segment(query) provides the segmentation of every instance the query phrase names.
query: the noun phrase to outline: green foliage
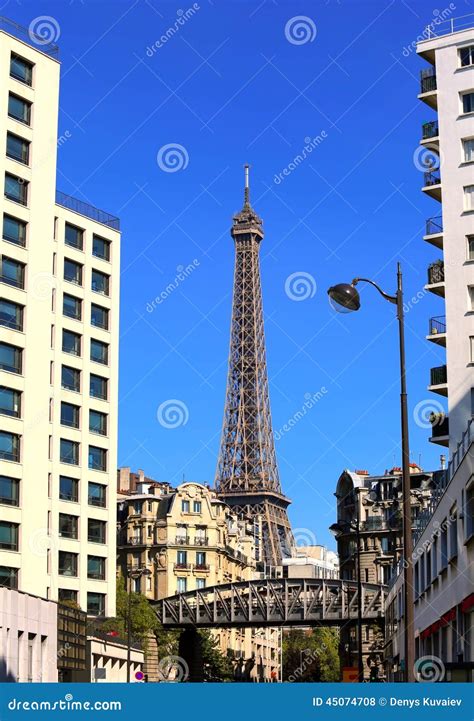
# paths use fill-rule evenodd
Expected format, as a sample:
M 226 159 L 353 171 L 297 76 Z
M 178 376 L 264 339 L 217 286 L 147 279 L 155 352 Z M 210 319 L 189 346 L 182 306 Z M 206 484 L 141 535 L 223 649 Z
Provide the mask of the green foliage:
M 283 634 L 283 680 L 293 682 L 336 682 L 340 680 L 339 641 L 338 633 L 334 628 L 318 627 L 309 631 L 297 630 L 291 630 Z
M 139 593 L 132 592 L 130 600 L 131 620 L 131 629 L 132 637 L 143 641 L 150 633 L 154 633 L 160 629 L 160 625 L 156 614 L 145 596 Z M 120 577 L 117 582 L 117 598 L 116 602 L 117 612 L 117 620 L 120 622 L 121 628 L 126 633 L 129 603 L 128 593 L 125 588 L 124 580 Z
M 206 630 L 200 630 L 199 634 L 201 638 L 203 660 L 206 680 L 211 681 L 228 681 L 232 680 L 234 675 L 232 663 L 220 650 L 218 640 L 212 636 L 210 632 Z

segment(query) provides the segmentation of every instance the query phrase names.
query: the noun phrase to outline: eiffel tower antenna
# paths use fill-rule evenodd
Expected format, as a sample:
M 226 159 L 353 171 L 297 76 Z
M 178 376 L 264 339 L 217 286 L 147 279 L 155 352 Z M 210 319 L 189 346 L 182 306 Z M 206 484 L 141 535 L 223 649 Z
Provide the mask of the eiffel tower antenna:
M 282 494 L 275 452 L 269 397 L 259 260 L 260 244 L 264 237 L 262 220 L 250 205 L 249 164 L 245 164 L 244 206 L 234 217 L 231 233 L 235 246 L 235 263 L 230 348 L 226 398 L 220 451 L 216 475 L 216 488 L 219 496 L 239 514 L 262 522 L 263 548 L 260 554 L 260 564 L 279 565 L 282 558 L 291 554 L 294 543 L 287 512 L 290 501 Z

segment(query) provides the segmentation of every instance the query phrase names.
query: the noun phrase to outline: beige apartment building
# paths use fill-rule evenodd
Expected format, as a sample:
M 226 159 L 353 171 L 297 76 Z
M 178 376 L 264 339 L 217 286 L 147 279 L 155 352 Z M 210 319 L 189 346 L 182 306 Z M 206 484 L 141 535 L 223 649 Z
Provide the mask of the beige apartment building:
M 0 284 L 0 584 L 51 600 L 72 600 L 91 615 L 115 615 L 117 405 L 120 241 L 119 219 L 56 190 L 59 69 L 56 46 L 41 44 L 16 25 L 3 21 L 0 27 L 0 136 L 3 150 L 0 154 L 0 169 L 4 191 L 0 199 L 2 222 Z
M 232 511 L 209 487 L 196 483 L 184 483 L 175 488 L 163 483 L 154 483 L 149 479 L 136 483 L 129 469 L 119 471 L 119 487 L 122 492 L 119 500 L 118 523 L 118 551 L 119 567 L 124 577 L 131 568 L 146 568 L 151 574 L 131 579 L 132 589 L 153 600 L 210 586 L 256 578 L 256 549 L 261 543 L 262 533 L 261 522 L 240 521 Z M 249 629 L 221 629 L 212 631 L 219 640 L 221 651 L 234 659 L 237 675 L 247 661 L 254 660 L 250 679 L 257 681 L 280 680 L 280 653 L 281 637 L 279 629 Z M 132 480 L 132 495 L 125 496 L 122 490 L 130 486 L 125 479 L 128 474 Z

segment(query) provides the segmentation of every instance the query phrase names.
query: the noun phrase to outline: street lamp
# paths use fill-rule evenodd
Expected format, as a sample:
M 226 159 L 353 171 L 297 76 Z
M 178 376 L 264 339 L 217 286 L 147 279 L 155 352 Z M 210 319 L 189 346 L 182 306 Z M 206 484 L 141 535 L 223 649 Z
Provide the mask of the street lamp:
M 404 590 L 405 622 L 404 626 L 405 648 L 405 681 L 414 682 L 414 610 L 413 571 L 412 562 L 413 550 L 410 485 L 410 467 L 407 395 L 403 295 L 402 272 L 400 263 L 397 263 L 397 290 L 395 294 L 391 295 L 383 291 L 374 281 L 364 278 L 355 278 L 351 284 L 340 284 L 329 288 L 328 293 L 332 306 L 340 312 L 348 312 L 360 310 L 360 296 L 355 286 L 360 282 L 364 282 L 374 286 L 383 298 L 397 306 L 397 315 L 399 327 L 400 385 L 402 452 L 402 500 L 403 520 Z
M 136 580 L 144 576 L 151 576 L 151 571 L 143 567 L 132 567 L 127 569 L 128 587 L 127 630 L 127 683 L 130 683 L 131 669 L 131 611 L 132 605 L 131 601 L 132 597 L 132 588 L 131 590 L 132 579 Z
M 360 558 L 361 554 L 360 539 L 360 526 L 359 513 L 357 509 L 357 514 L 355 520 L 351 522 L 339 522 L 331 525 L 329 530 L 337 538 L 349 531 L 355 531 L 356 535 L 357 584 L 358 602 L 357 610 L 358 614 L 357 619 L 358 659 L 358 680 L 361 684 L 364 680 L 363 652 L 362 645 L 362 592 L 361 571 Z

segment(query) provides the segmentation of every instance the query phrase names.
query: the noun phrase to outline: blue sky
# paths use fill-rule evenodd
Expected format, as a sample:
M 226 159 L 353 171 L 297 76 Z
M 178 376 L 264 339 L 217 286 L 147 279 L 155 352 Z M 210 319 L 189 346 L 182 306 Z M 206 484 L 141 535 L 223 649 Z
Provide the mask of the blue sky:
M 437 408 L 440 399 L 427 391 L 430 367 L 444 364 L 444 352 L 425 340 L 429 317 L 444 314 L 443 300 L 423 292 L 428 264 L 438 257 L 436 249 L 422 241 L 425 218 L 441 214 L 439 203 L 421 194 L 421 174 L 413 161 L 423 122 L 434 119 L 434 112 L 417 100 L 419 71 L 426 64 L 413 53 L 405 51 L 437 13 L 430 1 L 229 2 L 201 0 L 166 42 L 156 42 L 192 4 L 148 0 L 20 3 L 9 0 L 0 12 L 26 26 L 40 14 L 53 17 L 58 26 L 62 67 L 60 134 L 71 136 L 59 148 L 58 188 L 122 217 L 122 262 L 120 424 L 119 461 L 161 480 L 213 482 L 224 406 L 233 270 L 233 245 L 229 233 L 232 214 L 242 206 L 243 162 L 250 162 L 252 202 L 264 220 L 265 238 L 260 249 L 272 411 L 275 430 L 284 428 L 311 395 L 323 390 L 321 399 L 276 443 L 283 489 L 294 500 L 289 512 L 294 527 L 306 529 L 320 542 L 334 544 L 327 528 L 335 520 L 334 489 L 343 468 L 365 468 L 375 474 L 400 463 L 397 326 L 393 308 L 368 287 L 363 290 L 361 312 L 348 316 L 335 315 L 327 302 L 326 287 L 359 275 L 371 277 L 393 292 L 397 259 L 405 271 L 411 444 L 412 458 L 428 469 L 439 467 L 440 448 L 428 442 L 429 429 L 421 427 L 419 404 Z M 179 401 L 185 423 L 171 429 L 159 421 L 157 410 L 169 401 Z M 307 139 L 323 134 L 322 142 L 279 183 L 274 180 L 302 152 Z M 292 300 L 292 274 L 304 275 L 308 298 Z M 169 173 L 167 145 L 177 146 L 182 169 Z M 472 3 L 458 0 L 452 17 L 474 12 Z M 194 263 L 193 270 L 176 283 L 177 269 Z M 172 282 L 176 287 L 153 308 L 149 307 Z M 295 16 L 305 16 L 302 37 L 294 27 Z

